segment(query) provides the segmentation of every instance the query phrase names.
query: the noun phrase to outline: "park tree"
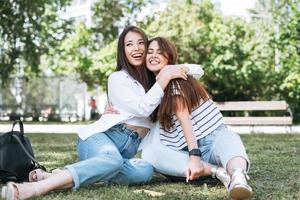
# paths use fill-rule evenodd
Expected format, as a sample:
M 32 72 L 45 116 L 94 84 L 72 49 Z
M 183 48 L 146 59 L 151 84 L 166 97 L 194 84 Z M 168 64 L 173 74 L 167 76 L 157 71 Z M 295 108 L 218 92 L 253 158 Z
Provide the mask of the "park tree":
M 59 10 L 60 10 L 68 4 L 69 0 L 41 0 L 37 1 L 33 0 L 3 0 L 0 5 L 0 71 L 2 83 L 6 82 L 11 74 L 15 72 L 17 66 L 22 64 L 24 68 L 25 72 L 32 72 L 39 73 L 40 57 L 48 52 L 50 48 L 56 48 L 65 37 L 69 30 L 66 21 L 60 19 L 57 14 Z
M 250 10 L 253 20 L 255 24 L 260 24 L 255 31 L 264 34 L 262 38 L 269 38 L 268 42 L 273 55 L 274 55 L 273 65 L 277 75 L 273 77 L 274 81 L 273 82 L 275 90 L 272 96 L 273 98 L 284 99 L 288 101 L 294 113 L 294 119 L 300 120 L 300 79 L 300 29 L 300 5 L 299 1 L 293 0 L 288 1 L 282 0 L 266 0 L 264 1 L 260 0 L 256 2 L 254 9 Z
M 178 50 L 180 63 L 197 63 L 203 65 L 205 76 L 201 79 L 209 89 L 214 97 L 216 101 L 239 100 L 253 100 L 266 97 L 273 90 L 272 86 L 269 82 L 272 75 L 269 75 L 272 67 L 271 62 L 273 56 L 268 43 L 266 39 L 256 37 L 255 24 L 249 24 L 237 17 L 224 17 L 215 9 L 213 4 L 209 1 L 193 2 L 183 1 L 180 5 L 175 1 L 171 1 L 167 9 L 157 14 L 157 19 L 148 27 L 147 32 L 151 35 L 159 35 L 167 37 L 176 43 Z
M 278 26 L 278 35 L 276 35 L 274 39 L 274 43 L 276 43 L 276 47 L 280 53 L 279 58 L 280 66 L 279 70 L 280 74 L 279 79 L 279 85 L 278 92 L 282 98 L 288 101 L 292 109 L 296 120 L 300 121 L 300 1 L 285 1 L 281 0 L 279 6 L 284 9 L 278 9 L 273 12 L 274 17 Z
M 93 12 L 93 22 L 91 27 L 87 27 L 84 23 L 74 24 L 75 31 L 62 41 L 59 48 L 51 49 L 45 57 L 46 62 L 44 66 L 50 66 L 53 72 L 58 75 L 78 75 L 81 80 L 87 83 L 89 87 L 93 87 L 96 84 L 101 85 L 105 88 L 108 75 L 116 68 L 116 54 L 115 47 L 119 32 L 121 30 L 127 25 L 136 24 L 138 12 L 152 1 L 138 0 L 127 0 L 117 1 L 97 0 L 92 8 Z
M 119 33 L 120 29 L 124 28 L 124 26 L 134 24 L 137 22 L 137 16 L 141 11 L 144 8 L 148 5 L 152 3 L 152 1 L 140 0 L 99 0 L 95 2 L 92 9 L 93 11 L 93 25 L 91 29 L 93 33 L 94 39 L 100 47 L 111 42 L 117 38 Z
M 91 29 L 87 28 L 84 23 L 80 23 L 75 26 L 73 33 L 68 35 L 68 37 L 62 41 L 60 46 L 57 48 L 51 48 L 48 54 L 43 56 L 44 59 L 43 68 L 50 68 L 54 74 L 61 76 L 68 76 L 79 79 L 84 80 L 88 84 L 92 86 L 94 82 L 92 72 L 90 69 L 93 63 L 92 56 L 94 49 L 94 45 L 92 39 L 92 34 Z
M 120 20 L 124 15 L 123 6 L 121 2 L 117 0 L 107 1 L 109 0 L 98 0 L 100 1 L 96 1 L 93 7 L 93 25 L 92 29 L 94 33 L 96 41 L 96 42 L 100 43 L 99 45 L 103 46 L 103 45 L 108 43 L 116 38 L 118 34 L 120 23 L 119 25 Z
M 253 14 L 255 19 L 249 22 L 237 17 L 226 17 L 216 10 L 212 2 L 208 0 L 198 1 L 180 1 L 170 0 L 165 10 L 156 12 L 142 21 L 137 21 L 136 9 L 141 11 L 146 1 L 108 1 L 98 0 L 94 8 L 94 19 L 95 24 L 91 27 L 87 27 L 83 24 L 76 25 L 75 31 L 62 41 L 60 47 L 50 49 L 45 59 L 56 73 L 65 75 L 78 74 L 81 80 L 86 82 L 90 86 L 98 84 L 105 88 L 108 75 L 116 68 L 116 49 L 118 32 L 127 24 L 136 24 L 144 29 L 149 36 L 164 36 L 174 41 L 178 49 L 179 63 L 197 63 L 203 66 L 205 74 L 200 80 L 205 84 L 216 101 L 241 100 L 265 100 L 286 99 L 295 112 L 300 109 L 299 100 L 299 68 L 299 4 L 292 1 L 276 1 L 284 5 L 277 7 L 271 4 L 256 10 Z

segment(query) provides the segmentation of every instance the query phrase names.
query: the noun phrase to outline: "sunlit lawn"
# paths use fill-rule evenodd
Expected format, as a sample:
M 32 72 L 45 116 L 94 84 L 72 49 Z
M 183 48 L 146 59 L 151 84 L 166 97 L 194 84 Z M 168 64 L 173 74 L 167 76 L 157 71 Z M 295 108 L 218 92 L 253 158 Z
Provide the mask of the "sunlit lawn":
M 249 174 L 251 178 L 249 182 L 253 188 L 254 192 L 253 199 L 300 199 L 300 135 L 243 135 L 242 138 L 244 142 L 251 160 L 252 161 L 251 170 Z M 138 186 L 121 186 L 115 185 L 109 186 L 100 184 L 82 188 L 75 192 L 71 191 L 55 192 L 49 194 L 43 197 L 45 199 L 154 199 L 222 199 L 228 199 L 226 189 L 220 184 L 212 184 L 210 180 L 208 185 L 202 182 L 198 183 L 188 184 L 181 182 L 171 182 L 163 176 L 157 174 L 149 184 Z M 77 161 L 77 153 L 75 147 L 77 135 L 71 134 L 65 135 L 47 134 L 31 134 L 29 136 L 32 142 L 36 157 L 39 161 L 49 169 L 58 168 L 70 163 Z M 162 193 L 164 196 L 154 197 L 146 193 L 136 193 L 136 191 L 144 189 Z

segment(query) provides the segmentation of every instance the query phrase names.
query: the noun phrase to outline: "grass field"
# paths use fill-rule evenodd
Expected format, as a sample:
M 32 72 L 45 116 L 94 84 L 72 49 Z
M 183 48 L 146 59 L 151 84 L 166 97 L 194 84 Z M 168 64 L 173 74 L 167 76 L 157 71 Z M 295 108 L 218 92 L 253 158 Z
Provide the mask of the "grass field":
M 242 135 L 242 137 L 251 161 L 251 169 L 249 175 L 251 178 L 249 182 L 254 191 L 253 199 L 296 199 L 300 200 L 300 135 Z M 71 191 L 53 192 L 43 197 L 42 199 L 124 199 L 167 199 L 171 200 L 178 199 L 228 199 L 227 193 L 224 187 L 220 184 L 213 184 L 208 179 L 208 183 L 200 182 L 189 184 L 181 182 L 171 182 L 162 175 L 156 174 L 153 180 L 148 185 L 134 186 L 125 186 L 97 184 L 87 187 L 81 188 L 75 192 Z M 65 135 L 41 134 L 29 134 L 38 162 L 39 161 L 49 169 L 58 168 L 70 163 L 77 161 L 77 155 L 75 147 L 77 136 L 73 134 Z M 141 190 L 148 190 L 162 193 L 165 195 L 154 197 L 145 192 L 137 193 Z

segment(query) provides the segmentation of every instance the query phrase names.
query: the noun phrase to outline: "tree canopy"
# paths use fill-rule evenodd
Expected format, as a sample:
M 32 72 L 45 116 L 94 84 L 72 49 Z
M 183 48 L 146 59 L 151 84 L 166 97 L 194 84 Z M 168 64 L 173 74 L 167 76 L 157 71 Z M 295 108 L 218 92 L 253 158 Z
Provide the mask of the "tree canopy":
M 66 23 L 57 17 L 57 12 L 67 4 L 69 0 L 41 0 L 37 1 L 33 0 L 3 0 L 0 5 L 0 64 L 1 80 L 5 81 L 15 69 L 16 65 L 25 64 L 25 70 L 36 72 L 39 72 L 40 56 L 47 53 L 49 49 L 59 45 L 68 31 L 68 27 Z
M 57 10 L 66 5 L 68 0 L 16 1 L 5 0 L 1 5 L 0 33 L 1 79 L 4 80 L 15 69 L 18 59 L 26 61 L 26 69 L 38 72 L 40 68 L 40 58 L 43 58 L 45 67 L 51 68 L 56 74 L 78 74 L 81 80 L 92 86 L 97 83 L 105 88 L 108 75 L 116 68 L 116 48 L 118 33 L 128 24 L 138 25 L 145 30 L 149 37 L 158 36 L 168 37 L 177 45 L 180 63 L 197 63 L 203 66 L 205 74 L 201 80 L 209 90 L 216 101 L 241 100 L 273 100 L 286 99 L 294 111 L 296 120 L 300 121 L 300 6 L 300 2 L 296 0 L 268 0 L 264 1 L 258 0 L 255 8 L 251 10 L 252 21 L 248 22 L 238 17 L 226 17 L 216 10 L 213 3 L 209 0 L 195 1 L 181 1 L 169 0 L 166 9 L 154 11 L 142 20 L 138 20 L 138 15 L 152 1 L 138 0 L 128 0 L 116 1 L 96 0 L 93 9 L 94 14 L 93 18 L 94 22 L 93 27 L 87 27 L 83 24 L 74 25 L 75 29 L 70 32 L 66 23 L 58 19 L 56 14 Z

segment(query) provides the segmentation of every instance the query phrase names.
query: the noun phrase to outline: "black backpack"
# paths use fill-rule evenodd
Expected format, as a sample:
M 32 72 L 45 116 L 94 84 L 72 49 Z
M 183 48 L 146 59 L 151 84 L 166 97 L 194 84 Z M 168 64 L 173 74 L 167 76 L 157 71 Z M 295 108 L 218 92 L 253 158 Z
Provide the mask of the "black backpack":
M 14 121 L 11 132 L 4 133 L 0 133 L 0 182 L 5 183 L 9 181 L 20 182 L 28 181 L 29 172 L 35 169 L 40 168 L 46 171 L 46 169 L 35 160 L 33 151 L 31 145 L 30 141 L 24 133 L 24 130 L 22 121 Z M 16 124 L 19 124 L 20 128 L 20 131 L 15 131 L 13 130 Z

